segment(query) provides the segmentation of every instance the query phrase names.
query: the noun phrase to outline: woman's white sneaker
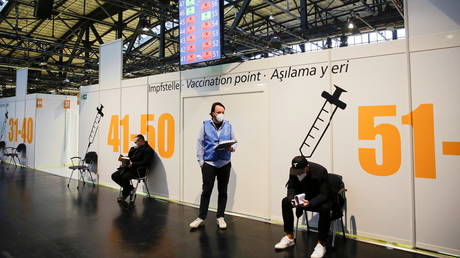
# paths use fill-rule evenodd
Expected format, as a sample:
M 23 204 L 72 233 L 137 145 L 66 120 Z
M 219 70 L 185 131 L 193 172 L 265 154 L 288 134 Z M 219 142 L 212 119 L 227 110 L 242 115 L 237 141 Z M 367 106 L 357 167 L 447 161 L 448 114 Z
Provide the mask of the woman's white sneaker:
M 195 229 L 199 227 L 204 224 L 204 220 L 200 218 L 196 218 L 194 221 L 189 224 L 190 228 Z
M 295 244 L 294 239 L 291 239 L 286 236 L 285 236 L 275 245 L 275 249 L 284 249 L 288 247 L 293 246 Z
M 314 249 L 313 253 L 311 254 L 311 258 L 321 258 L 325 255 L 326 251 L 326 249 L 323 245 L 322 246 L 319 242 Z

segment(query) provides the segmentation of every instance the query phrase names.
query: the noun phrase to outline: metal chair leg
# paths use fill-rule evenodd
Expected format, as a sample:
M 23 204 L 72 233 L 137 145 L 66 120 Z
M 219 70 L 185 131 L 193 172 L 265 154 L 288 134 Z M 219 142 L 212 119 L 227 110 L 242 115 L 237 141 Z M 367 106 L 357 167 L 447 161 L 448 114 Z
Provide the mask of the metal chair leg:
M 20 161 L 18 156 L 13 156 L 13 159 L 16 166 L 17 166 L 17 164 L 21 165 Z M 16 158 L 18 161 L 18 163 L 16 163 Z
M 333 220 L 332 223 L 333 223 L 332 226 L 332 232 L 333 236 L 332 241 L 332 246 L 333 248 L 335 244 L 336 228 L 337 220 Z
M 71 174 L 68 181 L 67 187 L 69 187 L 70 182 L 72 178 L 73 174 L 75 170 L 72 170 Z
M 13 164 L 14 162 L 14 164 L 17 168 L 16 160 L 15 162 L 14 156 L 11 156 L 10 159 Z
M 297 239 L 298 225 L 299 221 L 299 217 L 297 217 L 296 224 L 295 233 L 294 237 L 294 241 L 298 240 Z
M 304 210 L 304 215 L 307 227 L 307 232 L 310 233 L 310 229 L 309 225 L 308 214 L 306 210 Z
M 341 224 L 342 228 L 343 238 L 346 239 L 345 233 L 345 229 L 343 219 L 343 217 L 341 217 L 340 220 L 341 220 Z
M 80 177 L 83 183 L 84 186 L 85 184 L 84 174 L 85 170 L 79 170 L 80 172 Z
M 151 197 L 148 186 L 146 178 L 145 180 L 144 178 L 143 182 L 147 191 L 149 199 L 150 197 L 151 199 Z
M 82 180 L 83 182 L 83 186 L 85 184 L 84 179 L 82 173 L 82 172 L 79 168 L 78 171 L 79 173 L 78 180 Z M 77 182 L 77 189 L 79 189 L 79 182 Z
M 134 203 L 136 199 L 137 193 L 136 195 L 137 191 L 137 188 L 139 184 L 139 180 L 138 179 L 135 185 L 135 186 L 131 183 L 133 182 L 131 180 L 130 182 L 132 186 L 133 185 L 134 189 L 133 188 L 134 192 L 133 194 L 129 196 L 130 203 L 133 204 L 134 204 Z
M 88 169 L 86 169 L 86 172 L 90 175 L 91 181 L 93 184 L 94 187 L 95 185 L 95 183 L 93 178 L 92 175 L 91 171 Z

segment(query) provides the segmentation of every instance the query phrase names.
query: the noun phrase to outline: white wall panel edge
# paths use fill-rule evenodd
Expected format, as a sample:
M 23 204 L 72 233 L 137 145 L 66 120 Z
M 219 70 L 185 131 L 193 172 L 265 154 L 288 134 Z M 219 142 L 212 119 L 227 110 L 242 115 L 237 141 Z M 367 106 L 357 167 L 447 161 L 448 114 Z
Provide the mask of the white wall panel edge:
M 183 71 L 181 73 L 181 79 L 196 79 L 204 77 L 211 77 L 220 75 L 225 76 L 252 71 L 270 70 L 280 66 L 278 64 L 284 64 L 284 66 L 317 65 L 328 62 L 328 56 L 327 51 L 314 52 L 298 53 L 294 55 L 288 55 L 249 61 L 233 64 L 228 64 L 217 66 L 201 68 Z
M 384 42 L 351 46 L 340 48 L 334 48 L 330 50 L 331 54 L 331 61 L 334 62 L 334 61 L 347 60 L 363 58 L 388 55 L 405 53 L 406 49 L 406 39 L 399 39 L 401 40 L 396 40 Z
M 417 242 L 417 247 L 429 250 L 437 250 L 435 251 L 446 253 L 446 254 L 460 256 L 460 249 L 453 249 L 441 246 L 428 244 L 426 243 Z
M 265 87 L 259 87 L 261 88 L 256 88 L 248 90 L 247 89 L 243 90 L 242 89 L 220 90 L 219 89 L 213 90 L 208 90 L 186 91 L 182 91 L 182 95 L 181 98 L 192 98 L 196 97 L 215 96 L 220 96 L 238 94 L 255 93 L 259 92 L 263 92 L 266 90 Z
M 37 94 L 29 94 L 27 95 L 26 96 L 26 100 L 28 100 L 35 99 L 37 96 Z
M 178 81 L 180 78 L 183 72 L 172 72 L 170 73 L 159 74 L 148 76 L 147 77 L 147 81 L 149 85 L 152 84 L 158 83 L 159 82 L 163 82 Z
M 180 121 L 179 126 L 179 150 L 180 148 L 179 156 L 179 201 L 183 202 L 184 200 L 184 172 L 185 174 L 184 167 L 184 147 L 183 149 L 184 143 L 184 98 L 182 95 L 183 92 L 181 87 L 180 89 L 179 96 L 180 100 L 179 101 L 180 105 L 179 112 L 179 117 Z
M 405 239 L 397 238 L 390 236 L 383 235 L 372 233 L 367 232 L 359 231 L 357 235 L 355 236 L 362 237 L 372 238 L 374 239 L 386 241 L 394 243 L 398 243 L 408 245 L 412 247 L 413 247 L 412 242 L 409 240 Z
M 268 139 L 266 154 L 266 164 L 270 164 L 270 160 L 272 153 L 271 151 L 272 147 L 271 129 L 270 124 L 271 126 L 271 118 L 269 114 L 269 112 L 266 112 L 266 124 Z M 267 174 L 269 175 L 268 178 L 267 187 L 268 185 L 267 193 L 271 193 L 272 185 L 272 166 L 268 165 L 268 169 Z M 270 92 L 267 90 L 264 91 L 265 106 L 266 110 L 269 111 L 270 109 Z M 268 201 L 267 210 L 267 220 L 271 220 L 272 216 L 272 207 L 273 203 L 272 201 Z
M 404 3 L 404 16 L 406 32 L 406 37 L 408 37 L 404 40 L 405 46 L 406 69 L 407 77 L 407 86 L 409 99 L 408 100 L 408 107 L 413 111 L 413 96 L 412 79 L 411 68 L 410 45 L 410 36 L 411 30 L 409 23 L 409 17 L 408 4 L 406 0 Z M 409 143 L 410 141 L 409 148 L 411 154 L 410 171 L 411 169 L 410 183 L 409 188 L 410 186 L 411 204 L 411 213 L 409 218 L 411 223 L 410 227 L 411 231 L 411 246 L 416 246 L 416 234 L 417 236 L 416 227 L 416 218 L 415 195 L 416 195 L 415 190 L 414 165 L 413 160 L 414 156 L 413 137 L 413 130 L 409 131 L 410 136 Z
M 116 44 L 122 42 L 122 41 L 121 39 L 118 39 L 111 41 L 100 45 L 100 47 L 101 47 L 109 45 Z
M 107 43 L 100 46 L 99 50 L 100 54 L 99 67 L 99 81 L 100 89 L 116 89 L 121 87 L 122 74 L 123 60 L 122 47 L 122 43 L 123 43 L 121 39 L 118 39 Z
M 84 93 L 95 92 L 99 91 L 99 84 L 94 84 L 96 85 L 92 85 L 82 86 L 80 88 L 80 93 Z
M 238 69 L 231 70 L 223 72 L 214 71 L 210 70 L 203 70 L 207 68 L 199 68 L 202 69 L 201 73 L 196 73 L 191 70 L 183 71 L 181 74 L 181 80 L 195 79 L 208 78 L 218 76 L 230 76 L 239 74 L 244 73 L 261 71 L 270 70 L 277 68 L 282 68 L 292 66 L 292 67 L 299 66 L 307 66 L 324 64 L 328 62 L 327 51 L 323 51 L 321 55 L 315 57 L 323 57 L 320 59 L 316 59 L 309 57 L 304 56 L 309 55 L 315 56 L 317 52 L 302 53 L 302 55 L 294 57 L 289 60 L 285 60 L 283 61 L 276 59 L 276 63 L 274 62 L 267 62 L 263 65 L 259 65 L 253 61 L 244 62 L 245 66 L 238 67 Z
M 412 52 L 428 50 L 439 49 L 443 48 L 456 47 L 460 46 L 460 30 L 455 31 L 447 32 L 442 32 L 434 34 L 422 35 L 411 35 L 409 38 L 409 43 L 410 51 Z
M 148 76 L 144 76 L 146 77 L 142 77 L 131 79 L 123 79 L 121 82 L 121 86 L 122 88 L 138 86 L 143 86 L 148 85 Z

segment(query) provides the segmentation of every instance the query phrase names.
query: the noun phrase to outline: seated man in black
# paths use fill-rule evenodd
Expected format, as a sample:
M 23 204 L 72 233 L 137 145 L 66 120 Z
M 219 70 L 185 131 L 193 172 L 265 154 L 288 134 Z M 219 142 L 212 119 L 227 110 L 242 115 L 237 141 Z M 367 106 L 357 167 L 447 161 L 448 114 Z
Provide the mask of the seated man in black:
M 295 195 L 305 193 L 305 198 L 298 208 L 300 212 L 303 209 L 319 212 L 318 232 L 319 231 L 318 243 L 310 257 L 323 257 L 326 251 L 326 245 L 330 224 L 330 212 L 334 203 L 329 197 L 328 172 L 324 167 L 316 163 L 308 162 L 304 156 L 296 156 L 292 161 L 290 172 L 289 180 L 287 184 L 288 191 L 287 196 L 282 201 L 282 212 L 284 224 L 284 230 L 286 234 L 275 246 L 276 249 L 284 249 L 295 244 L 293 235 L 294 227 L 294 217 L 292 209 L 296 206 L 294 202 Z
M 135 194 L 132 192 L 134 188 L 130 183 L 131 179 L 145 176 L 146 170 L 151 164 L 151 162 L 154 156 L 154 151 L 148 144 L 143 135 L 140 134 L 135 137 L 135 146 L 130 148 L 128 155 L 129 160 L 126 166 L 122 165 L 117 171 L 112 174 L 112 180 L 114 181 L 122 187 L 122 196 L 118 198 L 118 201 L 123 201 L 131 194 Z M 123 156 L 122 158 L 121 154 L 118 160 L 122 162 Z

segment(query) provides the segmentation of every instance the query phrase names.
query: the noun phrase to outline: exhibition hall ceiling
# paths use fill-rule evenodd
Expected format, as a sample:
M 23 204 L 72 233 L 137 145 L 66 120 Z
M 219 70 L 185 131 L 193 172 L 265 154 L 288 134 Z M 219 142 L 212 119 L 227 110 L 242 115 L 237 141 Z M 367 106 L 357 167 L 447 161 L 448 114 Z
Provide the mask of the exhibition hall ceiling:
M 41 92 L 46 93 L 77 94 L 79 86 L 98 83 L 99 45 L 118 39 L 123 40 L 123 55 L 124 59 L 123 78 L 133 78 L 179 70 L 179 27 L 178 0 L 54 0 L 49 18 L 37 18 L 34 12 L 39 1 L 33 0 L 6 0 L 0 12 L 0 96 L 9 96 L 14 95 L 16 69 L 29 66 L 29 93 Z M 224 25 L 223 57 L 219 60 L 180 67 L 181 70 L 206 66 L 295 53 L 305 51 L 304 43 L 320 40 L 339 40 L 341 46 L 346 46 L 346 36 L 360 33 L 383 30 L 395 30 L 404 27 L 402 0 L 236 0 L 224 2 Z M 325 43 L 322 48 L 327 48 L 333 45 Z

